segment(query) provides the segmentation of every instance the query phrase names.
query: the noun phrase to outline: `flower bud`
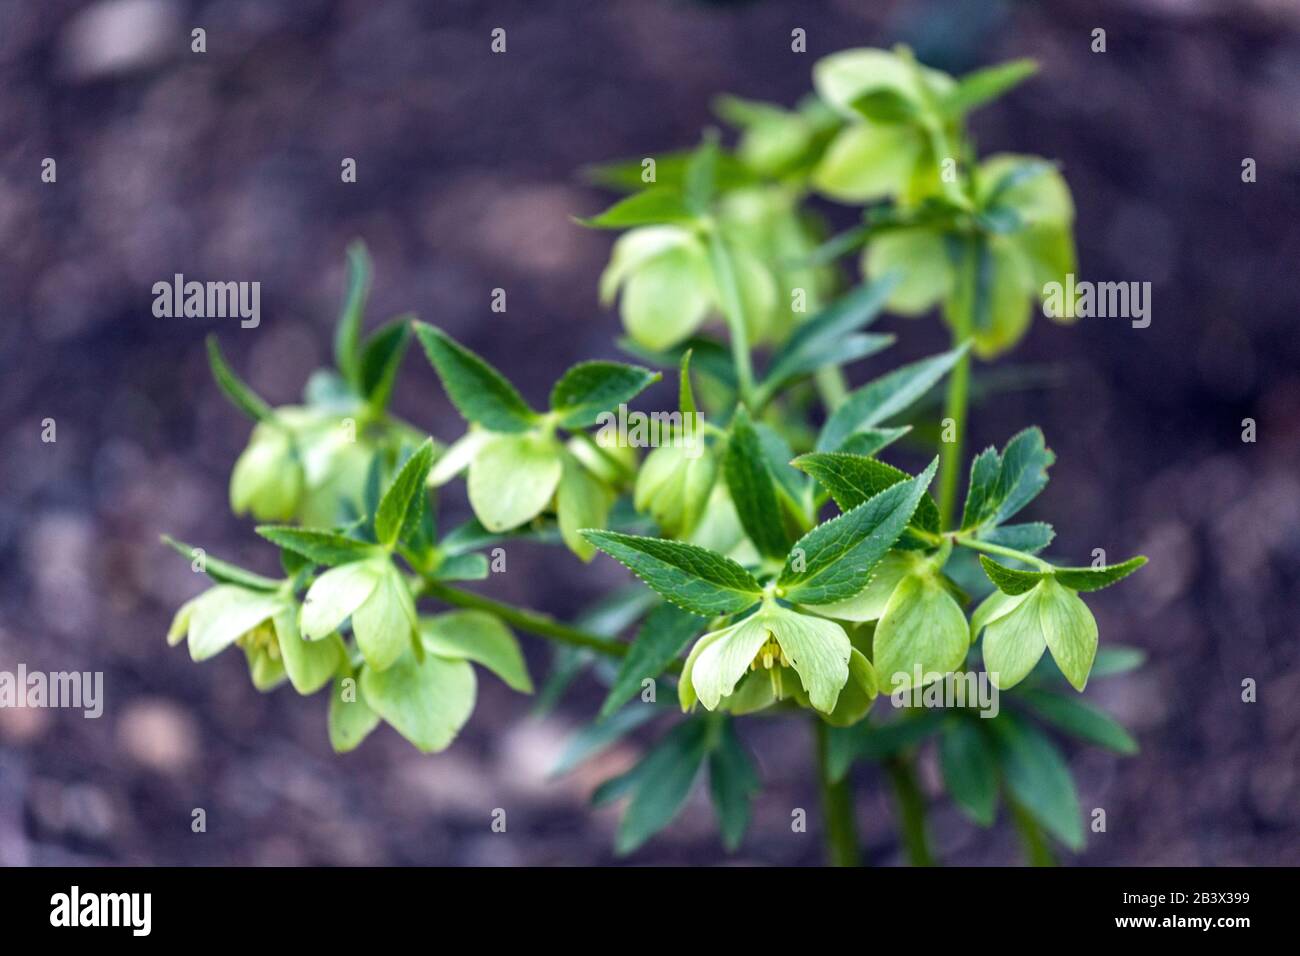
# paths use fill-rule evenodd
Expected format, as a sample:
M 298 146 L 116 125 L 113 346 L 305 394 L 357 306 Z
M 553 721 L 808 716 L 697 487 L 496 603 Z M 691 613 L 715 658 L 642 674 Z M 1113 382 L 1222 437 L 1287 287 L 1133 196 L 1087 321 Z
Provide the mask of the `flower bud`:
M 301 499 L 304 481 L 302 467 L 295 456 L 291 436 L 277 424 L 263 423 L 256 426 L 249 443 L 236 462 L 230 481 L 230 505 L 235 514 L 240 516 L 250 511 L 258 521 L 288 521 L 295 516 Z
M 716 455 L 702 444 L 702 438 L 697 437 L 698 444 L 693 448 L 666 444 L 654 450 L 642 464 L 635 487 L 634 504 L 638 511 L 649 512 L 667 535 L 680 538 L 690 534 L 703 514 L 715 481 L 717 470 Z

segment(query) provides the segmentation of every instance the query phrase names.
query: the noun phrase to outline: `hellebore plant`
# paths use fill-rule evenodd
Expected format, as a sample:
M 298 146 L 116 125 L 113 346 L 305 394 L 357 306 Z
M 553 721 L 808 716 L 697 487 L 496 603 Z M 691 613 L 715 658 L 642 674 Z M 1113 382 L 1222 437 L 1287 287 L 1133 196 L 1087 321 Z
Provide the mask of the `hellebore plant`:
M 1098 647 L 1098 626 L 1080 594 L 1113 585 L 1146 559 L 1071 568 L 1042 556 L 1055 537 L 1050 523 L 1017 518 L 1045 487 L 1054 456 L 1036 427 L 974 457 L 960 516 L 956 507 L 973 358 L 997 358 L 1026 334 L 1042 286 L 1074 270 L 1072 197 L 1054 164 L 1032 156 L 976 157 L 965 117 L 1030 76 L 1034 65 L 1019 61 L 957 78 L 919 65 L 905 49 L 842 51 L 814 65 L 814 93 L 793 109 L 724 96 L 717 110 L 740 134 L 731 152 L 711 130 L 696 149 L 594 168 L 593 179 L 629 194 L 585 225 L 619 231 L 599 294 L 621 311 L 629 354 L 676 377 L 676 410 L 647 455 L 604 425 L 665 373 L 615 361 L 585 361 L 562 374 L 539 412 L 488 362 L 438 329 L 403 316 L 362 337 L 370 265 L 362 247 L 349 249 L 349 289 L 335 337 L 335 368 L 312 375 L 303 406 L 272 409 L 240 381 L 211 339 L 208 357 L 220 388 L 256 425 L 230 479 L 230 502 L 280 554 L 283 577 L 260 576 L 168 539 L 216 584 L 180 609 L 168 637 L 202 661 L 238 644 L 260 691 L 288 682 L 302 695 L 329 687 L 328 736 L 338 752 L 355 749 L 383 721 L 424 752 L 446 749 L 473 714 L 477 663 L 523 694 L 534 689 L 513 628 L 557 645 L 541 706 L 551 707 L 584 668 L 609 685 L 597 718 L 575 736 L 560 773 L 650 722 L 667 728 L 639 764 L 597 789 L 595 803 L 627 799 L 615 847 L 631 852 L 675 818 L 704 766 L 724 845 L 739 847 L 762 781 L 737 729 L 741 716 L 807 717 L 812 726 L 827 851 L 835 864 L 860 863 L 850 770 L 858 763 L 879 765 L 896 797 L 902 845 L 912 863 L 933 862 L 915 757 L 934 740 L 947 794 L 977 825 L 993 826 L 1002 800 L 1034 864 L 1053 861 L 1053 840 L 1075 851 L 1083 846 L 1082 812 L 1065 758 L 1043 727 L 1126 754 L 1137 744 L 1105 714 L 1073 697 L 1090 679 L 1138 667 L 1136 651 Z M 604 551 L 647 585 L 619 590 L 572 625 L 461 588 L 457 582 L 486 580 L 516 540 L 560 544 L 584 562 Z M 397 371 L 414 337 L 467 425 L 447 446 L 387 411 Z M 939 308 L 953 347 L 848 388 L 844 368 L 890 348 L 895 336 L 864 331 L 884 310 L 917 316 Z M 933 397 L 944 410 L 936 455 L 914 474 L 880 460 L 883 452 L 922 450 Z M 867 206 L 861 226 L 831 238 L 807 202 L 816 197 Z M 464 474 L 473 520 L 439 534 L 439 490 Z M 948 692 L 964 678 L 985 680 L 1007 697 L 991 714 Z M 858 249 L 865 281 L 854 286 L 838 261 Z M 659 699 L 658 683 L 675 682 L 678 709 Z M 427 601 L 452 609 L 426 616 Z

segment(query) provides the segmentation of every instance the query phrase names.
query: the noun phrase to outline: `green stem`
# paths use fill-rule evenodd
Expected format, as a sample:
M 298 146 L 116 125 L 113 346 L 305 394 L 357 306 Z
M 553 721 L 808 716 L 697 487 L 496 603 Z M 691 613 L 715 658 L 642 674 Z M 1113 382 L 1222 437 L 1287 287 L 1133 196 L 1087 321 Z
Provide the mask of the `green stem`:
M 1027 862 L 1033 867 L 1050 867 L 1056 865 L 1056 859 L 1041 827 L 1018 801 L 1008 799 L 1013 821 L 1021 840 Z
M 959 545 L 978 551 L 1009 558 L 1029 564 L 1041 570 L 1051 570 L 1052 564 L 1025 552 L 983 541 L 961 534 L 952 536 L 953 540 Z
M 829 734 L 828 725 L 815 715 L 812 719 L 814 729 L 819 785 L 824 821 L 824 833 L 829 861 L 835 867 L 855 867 L 861 865 L 851 785 L 847 777 L 837 782 L 832 780 L 829 771 Z
M 748 405 L 753 398 L 754 382 L 743 303 L 736 280 L 734 263 L 730 252 L 715 226 L 709 233 L 709 246 L 714 276 L 719 288 L 729 331 L 740 400 Z
M 457 588 L 435 580 L 425 578 L 421 593 L 456 607 L 485 611 L 494 615 L 518 629 L 565 645 L 593 650 L 613 657 L 624 657 L 628 651 L 628 644 L 586 632 L 563 623 L 543 613 L 517 607 Z M 680 671 L 680 662 L 674 662 L 667 670 L 674 672 Z
M 953 441 L 942 441 L 940 449 L 941 460 L 939 501 L 940 527 L 945 530 L 953 526 L 958 481 L 960 473 L 969 394 L 970 355 L 968 350 L 958 360 L 948 377 L 945 405 L 945 418 L 952 419 L 954 435 Z M 967 330 L 954 327 L 953 340 L 954 346 L 965 340 Z
M 926 803 L 911 762 L 901 757 L 888 761 L 887 768 L 899 815 L 904 848 L 910 863 L 915 866 L 934 866 L 935 860 L 929 846 L 926 825 Z

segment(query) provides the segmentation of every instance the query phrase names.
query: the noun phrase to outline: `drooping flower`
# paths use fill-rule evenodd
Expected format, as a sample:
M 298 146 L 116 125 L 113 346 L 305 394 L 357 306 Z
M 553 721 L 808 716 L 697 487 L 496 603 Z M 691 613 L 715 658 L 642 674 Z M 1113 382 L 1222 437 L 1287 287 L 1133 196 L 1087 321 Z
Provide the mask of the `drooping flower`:
M 1075 590 L 1066 587 L 1049 575 L 1029 590 L 1014 596 L 996 590 L 980 605 L 971 621 L 972 638 L 984 630 L 983 647 L 984 665 L 993 683 L 1001 689 L 1013 687 L 1025 678 L 1038 662 L 1045 650 L 1049 650 L 1062 673 L 1075 689 L 1082 692 L 1086 685 L 1098 645 L 1098 627 L 1091 612 Z
M 358 647 L 369 666 L 381 671 L 389 667 L 414 645 L 417 622 L 415 604 L 406 580 L 385 554 L 334 567 L 319 576 L 308 590 L 304 600 L 300 622 L 303 635 L 310 641 L 323 639 L 335 631 L 349 618 Z
M 271 690 L 287 677 L 299 694 L 310 694 L 321 688 L 332 676 L 340 662 L 343 649 L 338 634 L 322 635 L 327 639 L 312 643 L 303 640 L 297 625 L 298 606 L 288 591 L 259 591 L 230 584 L 219 584 L 184 604 L 177 612 L 168 634 L 168 644 L 175 645 L 186 639 L 192 659 L 199 662 L 208 659 L 235 643 L 245 651 L 254 685 L 260 690 Z

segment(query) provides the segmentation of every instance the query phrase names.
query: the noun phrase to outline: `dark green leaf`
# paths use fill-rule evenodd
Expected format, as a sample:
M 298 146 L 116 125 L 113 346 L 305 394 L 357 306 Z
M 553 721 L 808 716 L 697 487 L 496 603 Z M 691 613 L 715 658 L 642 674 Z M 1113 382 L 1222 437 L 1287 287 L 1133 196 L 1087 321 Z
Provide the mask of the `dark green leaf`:
M 423 323 L 416 323 L 416 332 L 451 401 L 466 420 L 476 422 L 493 431 L 506 432 L 519 432 L 527 430 L 535 424 L 537 416 L 515 389 L 498 371 L 476 354 L 457 343 L 440 330 Z
M 1111 645 L 1098 650 L 1090 676 L 1094 679 L 1131 672 L 1142 666 L 1146 659 L 1146 653 L 1136 648 L 1115 645 Z
M 1071 735 L 1094 744 L 1128 755 L 1138 753 L 1138 744 L 1126 729 L 1102 711 L 1072 696 L 1064 696 L 1033 688 L 1026 688 L 1015 693 L 1016 698 L 1023 701 L 1042 719 Z
M 699 634 L 707 623 L 705 619 L 670 604 L 665 604 L 656 608 L 648 615 L 635 636 L 627 654 L 622 660 L 614 681 L 598 715 L 598 720 L 606 719 L 640 692 L 644 680 L 658 678 L 692 638 Z
M 912 479 L 895 484 L 847 512 L 815 528 L 796 543 L 780 575 L 779 582 L 787 599 L 796 603 L 819 605 L 845 599 L 862 591 L 870 570 L 898 539 L 907 526 L 934 476 L 938 463 L 937 456 L 923 473 Z M 800 562 L 803 570 L 794 570 Z
M 1054 572 L 1056 579 L 1063 585 L 1076 591 L 1095 591 L 1109 586 L 1126 577 L 1147 563 L 1146 556 L 1137 556 L 1119 564 L 1094 568 L 1090 567 L 1078 568 L 1057 567 Z
M 719 153 L 716 131 L 709 131 L 706 135 L 704 141 L 695 151 L 686 166 L 683 185 L 684 203 L 688 209 L 698 215 L 706 213 L 715 194 Z
M 991 527 L 999 525 L 1022 509 L 1039 494 L 1048 481 L 1047 471 L 1056 458 L 1046 444 L 1040 428 L 1032 427 L 1019 433 L 1009 440 L 1001 456 L 990 446 L 972 461 L 970 482 L 961 523 L 963 529 Z
M 257 533 L 273 543 L 302 555 L 319 564 L 336 565 L 376 555 L 376 546 L 330 531 L 298 528 L 287 526 L 261 525 L 256 528 Z
M 359 353 L 360 329 L 371 280 L 371 263 L 364 243 L 358 241 L 350 244 L 347 250 L 348 280 L 345 301 L 335 333 L 334 348 L 336 366 L 347 381 L 358 391 L 362 391 L 360 357 Z
M 990 827 L 995 820 L 998 792 L 997 763 L 989 742 L 975 721 L 982 718 L 954 720 L 947 728 L 939 741 L 940 763 L 946 789 L 960 810 L 981 826 Z
M 911 425 L 891 428 L 867 428 L 852 434 L 837 450 L 841 453 L 872 457 L 911 431 Z
M 217 582 L 231 584 L 259 591 L 273 591 L 279 588 L 283 582 L 244 569 L 231 563 L 209 556 L 204 551 L 203 570 L 208 577 Z M 168 535 L 161 535 L 162 541 L 193 563 L 196 557 L 195 551 L 202 550 L 175 539 Z
M 833 781 L 842 780 L 855 759 L 863 759 L 875 762 L 882 762 L 907 750 L 940 730 L 949 716 L 945 710 L 923 710 L 914 716 L 907 716 L 882 725 L 875 725 L 865 722 L 846 728 L 832 728 L 829 732 L 828 770 Z
M 704 548 L 682 542 L 596 530 L 582 531 L 588 540 L 627 567 L 650 587 L 671 603 L 694 613 L 709 616 L 735 613 L 753 605 L 761 597 L 762 587 L 743 567 L 730 559 Z
M 253 392 L 253 390 L 236 375 L 225 360 L 220 348 L 216 334 L 207 336 L 207 350 L 210 368 L 217 383 L 222 391 L 235 406 L 256 421 L 271 421 L 274 417 L 273 411 L 269 405 Z
M 893 485 L 911 479 L 907 473 L 879 460 L 841 452 L 808 453 L 794 460 L 794 465 L 817 479 L 830 493 L 842 511 L 849 511 Z M 939 517 L 937 505 L 930 496 L 925 495 L 921 499 L 909 524 L 925 532 L 934 533 L 939 532 Z
M 690 363 L 693 353 L 688 347 L 682 355 L 679 370 L 679 411 L 684 415 L 695 415 L 697 411 L 697 406 L 690 378 Z
M 995 734 L 996 750 L 1004 782 L 1011 795 L 1052 835 L 1077 852 L 1084 847 L 1084 834 L 1081 811 L 1075 784 L 1066 761 L 1054 744 L 1039 730 L 1008 714 L 990 721 L 990 730 Z
M 980 555 L 980 563 L 989 579 L 999 590 L 1008 595 L 1018 595 L 1028 592 L 1052 573 L 1048 571 L 1026 571 L 1011 568 L 994 561 L 985 555 Z
M 382 410 L 387 407 L 398 369 L 409 344 L 411 324 L 415 315 L 406 315 L 393 320 L 368 337 L 362 349 L 360 372 L 361 392 L 373 408 Z
M 680 190 L 665 186 L 653 186 L 619 201 L 604 212 L 594 217 L 576 220 L 581 224 L 593 228 L 622 229 L 647 225 L 690 222 L 696 216 L 688 207 Z
M 614 797 L 631 793 L 631 798 L 620 825 L 616 839 L 616 852 L 623 855 L 632 852 L 676 817 L 690 792 L 707 751 L 708 727 L 705 719 L 695 719 L 679 724 L 635 767 L 622 777 L 608 782 L 599 789 L 596 796 L 603 803 Z
M 564 775 L 582 763 L 602 752 L 632 731 L 650 720 L 667 712 L 667 708 L 661 708 L 650 705 L 637 704 L 625 708 L 607 719 L 586 725 L 571 737 L 568 744 L 550 773 L 552 778 Z
M 752 760 L 735 731 L 733 720 L 727 719 L 721 725 L 717 743 L 709 755 L 709 771 L 710 791 L 724 845 L 730 853 L 739 848 L 750 818 L 752 797 L 762 788 Z
M 609 361 L 587 361 L 571 367 L 554 386 L 550 398 L 550 408 L 560 416 L 559 425 L 568 429 L 583 428 L 595 423 L 600 414 L 628 401 L 649 385 L 661 378 L 661 374 L 640 367 Z
M 684 354 L 689 350 L 692 354 L 692 365 L 695 370 L 711 378 L 733 392 L 737 386 L 735 371 L 730 352 L 726 346 L 716 340 L 700 336 L 694 336 L 677 346 L 663 351 L 648 349 L 629 339 L 619 339 L 618 347 L 626 353 L 656 366 L 667 369 L 679 369 Z
M 906 365 L 855 390 L 832 415 L 823 428 L 816 445 L 816 451 L 831 451 L 839 448 L 856 431 L 881 424 L 904 410 L 920 398 L 949 371 L 966 352 L 967 346 L 963 345 L 944 353 Z
M 420 511 L 425 505 L 425 483 L 432 465 L 434 454 L 432 438 L 425 440 L 400 469 L 384 493 L 379 503 L 375 519 L 375 531 L 378 542 L 389 548 L 395 544 L 405 527 L 414 525 L 419 519 Z
M 723 466 L 728 488 L 742 526 L 760 554 L 772 558 L 782 558 L 787 554 L 791 543 L 784 530 L 773 480 L 757 433 L 745 409 L 740 407 L 733 418 Z
M 861 286 L 838 299 L 806 322 L 797 327 L 784 346 L 774 354 L 762 388 L 768 395 L 773 394 L 789 380 L 831 364 L 842 364 L 849 360 L 841 351 L 846 337 L 870 324 L 877 318 L 899 279 L 898 275 L 888 275 Z M 893 342 L 893 336 L 864 336 L 875 352 Z
M 948 115 L 957 116 L 983 105 L 1001 96 L 1037 72 L 1037 63 L 1028 59 L 1020 59 L 977 70 L 960 77 L 956 85 L 942 100 L 941 107 Z
M 982 530 L 976 536 L 979 540 L 1031 554 L 1035 554 L 1047 547 L 1056 536 L 1053 527 L 1045 522 L 1031 522 L 1020 524 L 999 526 Z

